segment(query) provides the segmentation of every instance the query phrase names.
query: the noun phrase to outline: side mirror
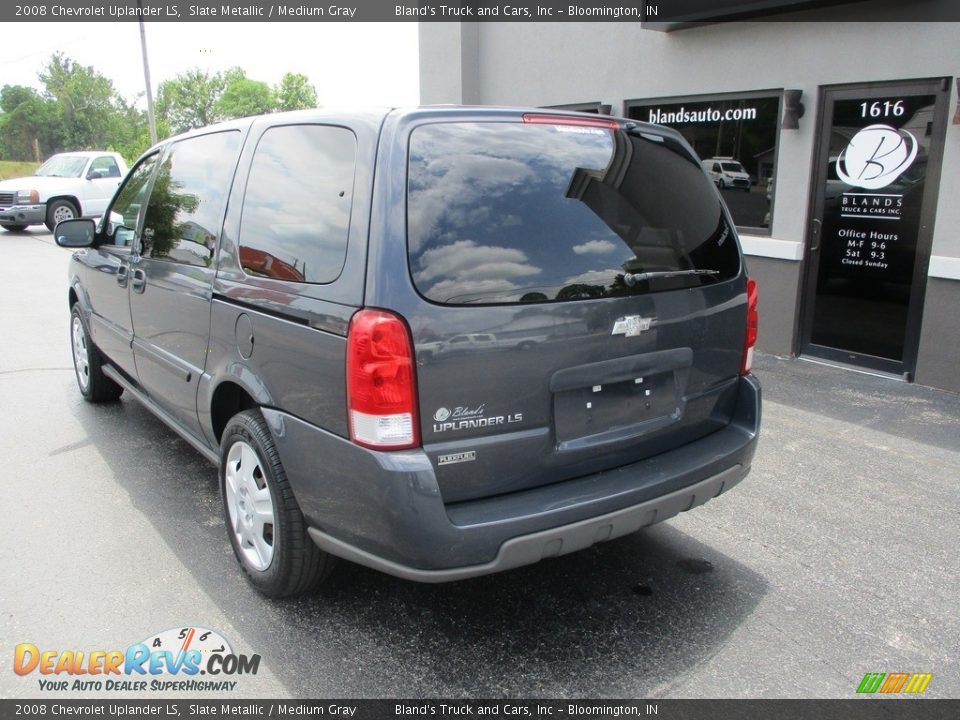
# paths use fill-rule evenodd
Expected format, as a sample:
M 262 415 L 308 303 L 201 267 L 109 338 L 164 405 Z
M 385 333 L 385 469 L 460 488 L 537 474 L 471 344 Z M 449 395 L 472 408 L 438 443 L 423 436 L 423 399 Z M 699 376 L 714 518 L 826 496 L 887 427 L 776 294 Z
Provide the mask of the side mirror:
M 87 175 L 87 179 L 90 180 L 101 179 L 103 176 L 101 172 L 97 170 L 90 170 Z
M 63 220 L 55 226 L 54 237 L 57 244 L 62 247 L 74 248 L 90 247 L 93 243 L 95 234 L 95 225 L 92 219 L 84 218 Z

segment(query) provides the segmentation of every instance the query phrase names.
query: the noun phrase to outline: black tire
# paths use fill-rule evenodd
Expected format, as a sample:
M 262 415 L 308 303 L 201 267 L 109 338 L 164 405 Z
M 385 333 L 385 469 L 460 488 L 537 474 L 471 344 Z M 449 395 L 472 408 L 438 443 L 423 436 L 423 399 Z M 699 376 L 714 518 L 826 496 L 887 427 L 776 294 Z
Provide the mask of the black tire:
M 724 180 L 721 178 L 718 182 L 718 188 L 722 190 L 726 188 L 726 184 Z
M 303 595 L 314 590 L 332 572 L 334 558 L 315 545 L 308 535 L 306 522 L 294 496 L 266 423 L 259 410 L 253 409 L 236 414 L 227 424 L 221 439 L 220 485 L 228 536 L 239 564 L 253 586 L 264 595 L 275 598 Z M 262 520 L 255 501 L 265 502 L 270 499 L 273 522 L 257 527 L 258 518 Z M 255 536 L 269 551 L 269 560 L 262 558 L 253 540 Z M 246 450 L 253 450 L 255 460 L 246 454 L 247 462 L 255 462 L 254 466 L 245 465 L 242 456 Z M 269 491 L 269 497 L 253 496 L 265 489 Z M 250 492 L 250 482 L 256 483 L 256 489 Z M 232 484 L 228 489 L 228 474 Z
M 4 224 L 0 226 L 0 227 L 9 232 L 20 232 L 24 231 L 27 227 L 27 225 L 19 224 Z
M 48 204 L 45 223 L 46 226 L 50 232 L 54 232 L 57 223 L 62 220 L 76 218 L 80 216 L 79 211 L 73 203 L 67 200 L 56 200 Z
M 71 311 L 71 346 L 78 388 L 85 399 L 92 403 L 101 403 L 115 401 L 122 395 L 123 388 L 102 372 L 103 357 L 92 341 L 78 304 L 74 304 Z

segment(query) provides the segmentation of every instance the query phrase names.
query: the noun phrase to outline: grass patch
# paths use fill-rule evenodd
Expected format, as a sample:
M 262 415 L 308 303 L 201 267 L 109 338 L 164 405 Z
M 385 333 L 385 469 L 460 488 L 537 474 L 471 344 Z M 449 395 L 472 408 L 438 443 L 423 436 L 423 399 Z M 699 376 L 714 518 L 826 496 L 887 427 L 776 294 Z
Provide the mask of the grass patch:
M 11 178 L 24 177 L 32 175 L 35 170 L 40 166 L 36 163 L 32 162 L 14 161 L 0 161 L 0 180 Z

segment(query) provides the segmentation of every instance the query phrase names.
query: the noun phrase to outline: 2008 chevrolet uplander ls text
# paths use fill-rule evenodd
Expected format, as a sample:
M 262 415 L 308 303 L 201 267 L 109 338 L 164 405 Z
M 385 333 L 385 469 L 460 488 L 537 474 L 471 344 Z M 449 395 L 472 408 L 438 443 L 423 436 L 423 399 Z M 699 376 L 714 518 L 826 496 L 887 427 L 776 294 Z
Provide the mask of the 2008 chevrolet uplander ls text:
M 446 107 L 337 114 L 319 110 L 242 119 L 166 140 L 143 155 L 124 180 L 99 224 L 87 219 L 65 220 L 54 232 L 60 246 L 78 248 L 68 270 L 72 349 L 80 391 L 92 403 L 133 395 L 218 466 L 228 535 L 242 568 L 259 591 L 275 597 L 307 592 L 328 575 L 333 555 L 415 581 L 450 581 L 518 567 L 630 533 L 703 503 L 737 484 L 749 472 L 760 425 L 760 388 L 750 371 L 757 326 L 756 287 L 747 277 L 731 216 L 691 148 L 674 130 L 610 117 L 549 111 Z

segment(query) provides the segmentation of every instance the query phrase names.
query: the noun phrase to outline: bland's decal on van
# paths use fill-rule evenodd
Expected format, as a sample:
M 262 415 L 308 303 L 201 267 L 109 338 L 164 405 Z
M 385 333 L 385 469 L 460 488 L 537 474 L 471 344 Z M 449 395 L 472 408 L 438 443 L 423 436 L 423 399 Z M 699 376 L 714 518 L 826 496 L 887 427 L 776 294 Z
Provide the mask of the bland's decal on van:
M 433 431 L 437 433 L 455 430 L 474 429 L 521 422 L 523 418 L 522 413 L 515 413 L 497 416 L 485 417 L 485 403 L 475 407 L 459 406 L 451 410 L 445 407 L 438 408 L 434 415 Z

